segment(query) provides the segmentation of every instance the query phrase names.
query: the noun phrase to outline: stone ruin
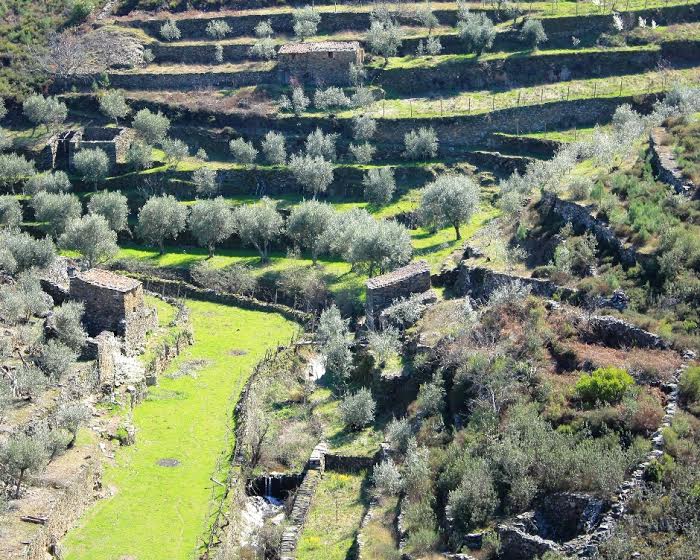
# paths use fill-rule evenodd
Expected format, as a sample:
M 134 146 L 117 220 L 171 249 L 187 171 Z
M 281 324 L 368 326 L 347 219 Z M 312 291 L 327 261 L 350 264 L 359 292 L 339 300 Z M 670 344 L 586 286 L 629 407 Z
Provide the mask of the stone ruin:
M 682 194 L 688 196 L 693 195 L 697 189 L 697 185 L 685 177 L 680 169 L 672 148 L 665 144 L 666 138 L 666 130 L 660 126 L 651 130 L 649 144 L 651 155 L 651 164 L 655 175 L 657 179 L 671 186 L 677 194 Z
M 281 73 L 281 81 L 287 84 L 292 78 L 310 84 L 337 85 L 347 85 L 349 81 L 349 67 L 351 63 L 361 65 L 364 59 L 364 51 L 358 41 L 325 41 L 321 42 L 290 43 L 282 46 L 278 52 L 278 67 Z
M 415 294 L 424 294 L 426 300 L 436 299 L 431 287 L 431 278 L 430 269 L 426 261 L 417 261 L 386 274 L 371 278 L 366 283 L 366 314 L 368 325 L 372 328 L 379 319 L 381 312 L 387 309 L 398 300 L 402 298 L 407 298 Z
M 81 149 L 101 149 L 106 153 L 110 163 L 110 169 L 114 169 L 118 163 L 125 161 L 127 152 L 133 140 L 133 131 L 127 128 L 119 127 L 87 127 L 82 130 L 71 130 L 59 132 L 51 137 L 43 151 L 40 163 L 42 168 L 51 169 L 73 170 L 75 156 Z
M 85 306 L 84 323 L 89 335 L 94 338 L 104 331 L 108 331 L 123 339 L 126 353 L 132 356 L 143 348 L 147 332 L 157 325 L 157 316 L 154 310 L 145 306 L 142 285 L 140 281 L 105 270 L 91 269 L 83 272 L 77 272 L 69 276 L 69 297 L 74 300 L 83 302 Z

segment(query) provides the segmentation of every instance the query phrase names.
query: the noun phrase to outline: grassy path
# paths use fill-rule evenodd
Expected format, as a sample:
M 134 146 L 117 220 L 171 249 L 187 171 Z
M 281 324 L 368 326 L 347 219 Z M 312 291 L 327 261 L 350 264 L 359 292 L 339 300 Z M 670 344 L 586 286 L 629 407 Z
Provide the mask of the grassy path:
M 212 485 L 209 479 L 215 469 L 217 458 L 228 445 L 227 420 L 232 410 L 230 398 L 237 397 L 254 365 L 268 348 L 290 339 L 296 326 L 278 315 L 240 309 L 211 303 L 191 301 L 189 305 L 194 326 L 195 344 L 172 365 L 170 370 L 186 369 L 190 360 L 203 360 L 207 364 L 195 373 L 172 379 L 163 376 L 159 385 L 150 390 L 148 399 L 134 410 L 134 420 L 138 430 L 136 445 L 118 450 L 115 466 L 107 468 L 103 483 L 117 492 L 114 496 L 96 504 L 77 528 L 68 535 L 63 544 L 66 560 L 185 560 L 191 558 L 197 539 L 203 529 Z M 168 458 L 180 461 L 177 467 L 160 467 L 157 461 Z

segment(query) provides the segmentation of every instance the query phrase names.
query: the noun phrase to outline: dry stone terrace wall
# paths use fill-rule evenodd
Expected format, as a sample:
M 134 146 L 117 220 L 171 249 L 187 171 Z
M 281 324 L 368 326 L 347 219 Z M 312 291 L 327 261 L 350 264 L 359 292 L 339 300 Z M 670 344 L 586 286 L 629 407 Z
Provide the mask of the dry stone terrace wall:
M 487 114 L 464 115 L 427 118 L 419 117 L 412 118 L 381 119 L 381 113 L 374 115 L 379 121 L 375 142 L 379 157 L 399 157 L 403 150 L 403 134 L 420 127 L 433 127 L 437 133 L 440 141 L 439 158 L 462 156 L 465 150 L 485 145 L 492 132 L 503 132 L 512 134 L 590 126 L 609 123 L 619 104 L 630 103 L 636 111 L 646 112 L 658 97 L 654 95 L 562 101 L 539 105 L 497 109 Z M 203 122 L 212 127 L 230 127 L 230 131 L 220 135 L 220 139 L 208 132 L 203 140 L 212 143 L 220 142 L 221 153 L 227 153 L 227 143 L 234 136 L 242 136 L 259 143 L 269 130 L 275 130 L 286 135 L 291 152 L 297 149 L 309 133 L 318 128 L 326 132 L 337 132 L 346 138 L 351 138 L 351 123 L 350 119 L 301 118 L 276 118 L 235 114 L 225 114 L 208 111 L 183 111 L 163 103 L 138 101 L 131 103 L 135 111 L 147 107 L 153 110 L 162 110 L 177 125 L 201 126 Z M 83 97 L 67 98 L 72 107 L 78 106 Z M 185 134 L 191 145 L 196 135 L 188 129 Z M 177 128 L 172 128 L 172 134 L 178 136 Z
M 293 20 L 290 12 L 265 14 L 227 13 L 218 14 L 203 12 L 194 17 L 175 15 L 183 39 L 207 39 L 206 26 L 209 20 L 214 18 L 226 20 L 232 30 L 231 36 L 253 36 L 254 26 L 261 21 L 270 19 L 273 27 L 277 33 L 293 34 Z M 544 28 L 549 36 L 566 39 L 566 47 L 571 45 L 571 35 L 581 36 L 612 31 L 611 14 L 592 14 L 548 19 L 543 19 Z M 630 12 L 622 12 L 622 16 L 628 23 L 627 28 L 632 27 L 632 22 L 636 25 L 640 16 L 649 20 L 654 19 L 658 25 L 668 25 L 685 21 L 697 21 L 700 17 L 700 10 L 694 5 L 686 5 L 637 10 Z M 358 12 L 341 11 L 337 12 L 322 12 L 319 27 L 319 35 L 345 31 L 366 31 L 369 26 L 369 15 L 370 3 L 351 2 L 365 6 L 366 11 Z M 141 28 L 154 37 L 158 37 L 160 28 L 165 21 L 165 17 L 130 18 L 118 20 L 121 24 Z M 456 26 L 456 10 L 433 10 L 441 25 Z M 230 6 L 227 2 L 227 7 L 240 8 L 262 8 L 264 4 L 248 0 L 252 5 L 243 3 Z M 417 25 L 416 21 L 405 18 L 400 18 L 401 25 Z M 487 10 L 488 14 L 493 14 L 493 10 Z M 471 11 L 480 11 L 477 7 Z
M 665 130 L 662 128 L 655 128 L 650 132 L 649 147 L 651 155 L 651 164 L 655 174 L 659 180 L 671 186 L 676 193 L 690 195 L 694 193 L 696 189 L 696 185 L 690 180 L 685 178 L 678 166 L 673 150 L 670 146 L 664 145 Z
M 426 261 L 417 261 L 386 274 L 369 279 L 366 283 L 366 309 L 368 320 L 373 321 L 378 318 L 380 312 L 390 306 L 395 300 L 408 297 L 414 294 L 419 294 L 429 291 L 431 287 L 430 278 L 430 269 Z
M 147 72 L 131 73 L 108 73 L 111 87 L 135 90 L 194 90 L 206 88 L 228 88 L 233 89 L 245 86 L 277 82 L 279 73 L 275 70 L 248 70 L 236 72 L 192 72 L 170 73 Z M 85 88 L 90 87 L 86 81 Z
M 684 63 L 685 59 L 678 60 L 673 48 L 636 51 L 615 51 L 575 52 L 566 54 L 541 52 L 537 55 L 515 56 L 482 61 L 474 58 L 445 62 L 429 67 L 407 68 L 403 67 L 374 70 L 375 81 L 393 94 L 408 95 L 427 95 L 437 90 L 479 90 L 489 88 L 506 88 L 531 86 L 562 81 L 605 77 L 646 72 L 655 69 L 663 58 L 668 63 Z

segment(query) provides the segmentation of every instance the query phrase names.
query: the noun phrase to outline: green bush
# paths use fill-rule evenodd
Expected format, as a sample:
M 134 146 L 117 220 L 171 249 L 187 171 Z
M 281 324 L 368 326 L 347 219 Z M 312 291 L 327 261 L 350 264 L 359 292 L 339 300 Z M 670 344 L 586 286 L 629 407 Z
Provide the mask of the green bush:
M 685 370 L 681 377 L 679 385 L 679 391 L 682 401 L 688 405 L 692 405 L 697 404 L 700 400 L 700 366 L 693 366 Z
M 634 379 L 623 369 L 612 367 L 607 368 L 600 368 L 589 374 L 583 374 L 577 382 L 575 388 L 576 396 L 582 401 L 591 405 L 598 403 L 614 404 L 620 401 L 625 394 L 634 383 Z
M 73 25 L 79 24 L 86 20 L 95 7 L 93 0 L 75 0 L 72 5 L 70 15 L 69 23 Z

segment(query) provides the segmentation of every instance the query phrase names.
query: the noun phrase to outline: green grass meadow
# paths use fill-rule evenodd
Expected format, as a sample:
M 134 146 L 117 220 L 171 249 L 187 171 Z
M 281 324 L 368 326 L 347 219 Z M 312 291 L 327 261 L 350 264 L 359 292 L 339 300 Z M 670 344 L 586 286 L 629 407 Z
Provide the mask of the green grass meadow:
M 267 349 L 289 341 L 295 330 L 295 324 L 276 314 L 257 312 L 205 302 L 189 301 L 196 343 L 172 364 L 169 371 L 186 370 L 191 360 L 204 360 L 205 366 L 195 372 L 172 379 L 163 375 L 158 386 L 150 389 L 147 399 L 134 409 L 134 422 L 137 428 L 137 440 L 135 446 L 119 448 L 114 465 L 106 468 L 103 485 L 114 492 L 114 496 L 98 502 L 63 542 L 66 560 L 185 560 L 191 558 L 199 537 L 205 529 L 212 489 L 210 478 L 216 469 L 217 459 L 229 450 L 232 444 L 229 428 L 233 405 L 256 362 L 260 360 Z M 181 463 L 174 467 L 163 467 L 157 463 L 162 459 L 175 459 Z

